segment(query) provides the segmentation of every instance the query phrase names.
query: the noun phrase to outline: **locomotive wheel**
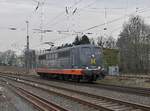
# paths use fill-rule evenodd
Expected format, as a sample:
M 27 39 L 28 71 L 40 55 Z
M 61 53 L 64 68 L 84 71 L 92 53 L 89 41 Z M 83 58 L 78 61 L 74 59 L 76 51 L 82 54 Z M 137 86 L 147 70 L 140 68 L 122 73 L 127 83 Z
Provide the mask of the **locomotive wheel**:
M 61 77 L 61 80 L 65 80 L 65 76 L 64 78 L 65 75 L 61 75 L 60 79 Z
M 79 83 L 81 78 L 79 77 L 81 76 L 76 76 L 75 81 Z
M 80 78 L 81 80 L 80 76 L 76 75 L 72 75 L 72 80 L 76 82 L 80 82 Z
M 43 73 L 39 73 L 37 74 L 41 76 L 39 77 L 45 78 L 45 75 Z
M 69 75 L 64 75 L 64 80 L 67 80 L 65 81 L 69 80 Z

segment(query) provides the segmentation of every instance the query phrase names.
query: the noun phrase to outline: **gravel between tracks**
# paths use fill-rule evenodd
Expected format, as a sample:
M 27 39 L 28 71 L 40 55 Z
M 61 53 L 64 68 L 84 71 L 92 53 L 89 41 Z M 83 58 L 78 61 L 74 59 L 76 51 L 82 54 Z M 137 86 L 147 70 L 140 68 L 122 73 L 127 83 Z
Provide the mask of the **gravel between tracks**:
M 72 89 L 81 91 L 91 93 L 89 94 L 93 94 L 97 95 L 109 97 L 117 99 L 120 99 L 125 101 L 129 101 L 135 103 L 143 104 L 146 105 L 150 105 L 150 97 L 147 97 L 138 95 L 125 93 L 121 92 L 113 91 L 105 89 L 101 88 L 103 89 L 91 87 L 81 86 L 79 86 L 75 84 L 73 85 L 72 83 L 71 85 L 69 84 L 57 82 L 39 79 L 41 80 L 39 81 L 52 85 L 60 86 L 61 83 L 61 87 L 69 88 Z M 34 81 L 34 78 L 31 78 L 30 77 L 31 81 L 33 79 Z M 29 79 L 29 77 L 27 77 L 28 79 Z M 37 79 L 36 79 L 37 81 L 39 80 Z
M 131 102 L 143 104 L 148 105 L 150 105 L 150 97 L 141 96 L 137 95 L 124 93 L 113 91 L 102 89 L 97 88 L 93 87 L 89 87 L 76 85 L 76 82 L 73 86 L 73 84 L 67 84 L 60 81 L 60 82 L 51 81 L 49 80 L 45 80 L 37 78 L 32 77 L 31 79 L 31 77 L 27 77 L 27 78 L 32 80 L 36 79 L 36 81 L 38 81 L 46 83 L 51 85 L 60 86 L 61 83 L 61 87 L 69 88 L 70 89 L 79 90 L 85 92 L 102 96 L 110 97 L 112 98 L 119 99 Z M 50 100 L 54 101 L 61 105 L 65 106 L 65 108 L 68 108 L 74 111 L 79 111 L 79 107 L 81 111 L 85 111 L 83 110 L 89 111 L 93 111 L 93 109 L 90 109 L 84 106 L 83 106 L 80 104 L 74 102 L 70 102 L 70 100 L 65 99 L 61 97 L 57 98 L 59 97 L 45 93 L 42 92 L 44 91 L 36 91 L 38 90 L 33 91 L 33 88 L 28 88 L 30 86 L 24 86 L 27 87 L 29 90 L 34 92 L 34 93 L 38 93 L 38 95 L 42 96 L 49 99 Z M 49 96 L 44 96 L 47 95 Z M 24 78 L 26 78 L 25 76 Z
M 69 109 L 71 111 L 97 111 L 97 110 L 81 104 L 77 102 L 75 102 L 72 100 L 59 96 L 56 94 L 49 93 L 40 89 L 35 88 L 30 86 L 24 85 L 20 83 L 13 82 L 13 84 L 17 86 L 22 87 L 25 89 L 26 89 L 32 93 L 33 93 L 49 101 L 59 104 L 60 106 L 64 106 L 64 108 Z
M 0 88 L 2 88 L 2 91 L 0 91 L 2 94 L 1 96 L 0 94 L 0 111 L 38 111 L 34 108 L 29 104 L 24 101 L 19 97 L 11 91 L 6 87 L 2 85 L 0 85 Z

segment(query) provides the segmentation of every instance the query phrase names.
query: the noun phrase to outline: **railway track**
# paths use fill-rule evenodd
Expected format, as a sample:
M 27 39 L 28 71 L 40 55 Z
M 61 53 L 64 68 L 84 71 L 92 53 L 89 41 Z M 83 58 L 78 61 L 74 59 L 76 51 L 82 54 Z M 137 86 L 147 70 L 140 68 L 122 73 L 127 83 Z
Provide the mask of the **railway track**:
M 109 75 L 108 77 L 114 77 L 127 78 L 132 78 L 145 79 L 150 79 L 150 76 L 148 75 L 136 75 L 130 74 L 126 75 L 122 74 L 120 75 L 112 75 L 114 76 Z
M 17 87 L 14 85 L 10 83 L 7 83 L 9 86 L 4 85 L 7 87 L 16 94 L 20 97 L 24 99 L 28 102 L 32 104 L 34 108 L 35 108 L 40 111 L 70 111 L 66 109 L 65 109 L 62 107 L 61 107 L 58 105 L 48 101 L 30 92 L 22 88 L 18 87 Z M 4 81 L 2 82 L 6 82 L 8 81 Z
M 48 82 L 48 81 L 59 82 L 66 84 L 69 84 L 78 86 L 89 87 L 100 89 L 106 89 L 108 90 L 121 92 L 125 93 L 129 93 L 137 95 L 146 96 L 148 96 L 149 98 L 150 94 L 150 88 L 145 88 L 135 87 L 131 87 L 123 86 L 115 85 L 100 83 L 81 83 L 66 81 L 59 80 L 47 79 L 49 80 L 44 79 Z M 40 80 L 41 80 L 41 78 L 37 78 L 36 76 L 36 79 L 33 75 L 32 80 L 36 81 L 37 79 Z
M 79 83 L 66 81 L 56 80 L 50 80 L 52 81 L 56 82 L 55 81 L 67 84 L 70 84 L 78 86 L 89 87 L 100 89 L 107 89 L 108 90 L 121 92 L 125 93 L 129 93 L 137 95 L 146 96 L 150 96 L 150 88 L 146 88 L 134 87 L 121 86 L 117 85 L 112 85 L 100 83 L 89 83 L 91 84 L 87 83 Z M 35 80 L 34 77 L 33 79 Z
M 150 106 L 149 106 L 138 104 L 133 103 L 120 100 L 112 99 L 114 98 L 109 98 L 101 96 L 91 94 L 79 91 L 63 88 L 61 87 L 48 85 L 44 84 L 29 80 L 22 79 L 22 80 L 17 81 L 17 79 L 4 76 L 2 76 L 6 79 L 7 79 L 15 81 L 20 82 L 27 85 L 31 85 L 37 88 L 39 88 L 43 90 L 48 92 L 57 94 L 62 96 L 76 101 L 82 104 L 84 104 L 94 108 L 97 109 L 104 111 L 148 111 L 150 110 Z
M 65 84 L 69 84 L 79 86 L 87 87 L 91 87 L 99 89 L 106 89 L 108 90 L 121 92 L 125 93 L 129 93 L 137 95 L 148 96 L 150 96 L 150 88 L 146 88 L 132 87 L 122 86 L 116 85 L 112 85 L 100 83 L 91 83 L 93 84 L 85 83 L 69 82 L 69 81 L 53 80 L 53 79 L 50 81 L 56 82 L 60 82 Z M 33 82 L 37 82 L 37 78 L 39 82 L 40 80 L 41 82 L 41 78 L 35 77 L 37 76 L 32 76 L 32 79 L 32 80 L 31 79 L 31 78 L 27 77 L 24 77 L 20 76 L 20 78 L 25 79 L 33 81 Z M 19 76 L 13 76 L 17 78 Z M 49 78 L 48 81 L 46 80 L 48 82 L 49 82 Z M 46 83 L 47 86 L 47 83 L 45 82 L 43 83 Z
M 114 91 L 124 92 L 138 95 L 146 96 L 150 96 L 150 89 L 148 88 L 143 88 L 131 87 L 123 86 L 115 85 L 111 85 L 99 83 L 100 84 L 94 84 L 93 87 L 97 88 L 101 88 L 108 89 Z

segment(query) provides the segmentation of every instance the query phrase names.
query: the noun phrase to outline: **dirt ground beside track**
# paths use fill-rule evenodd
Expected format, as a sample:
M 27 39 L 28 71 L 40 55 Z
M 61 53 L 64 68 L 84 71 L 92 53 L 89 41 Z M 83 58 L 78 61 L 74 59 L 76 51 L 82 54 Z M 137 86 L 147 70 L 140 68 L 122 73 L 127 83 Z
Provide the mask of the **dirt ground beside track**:
M 0 84 L 0 111 L 38 111 L 34 108 L 33 107 L 33 106 L 22 99 L 12 92 L 11 90 L 7 89 L 7 87 L 4 87 L 4 86 Z
M 11 98 L 7 96 L 7 93 L 6 95 L 4 87 L 0 86 L 0 111 L 20 111 L 18 110 L 17 110 L 13 104 L 11 102 Z
M 118 77 L 108 77 L 110 76 L 106 77 L 106 78 L 102 80 L 99 80 L 96 82 L 101 83 L 110 84 L 117 85 L 126 86 L 135 87 L 150 88 L 150 79 L 148 78 L 149 79 L 144 78 L 146 79 L 136 78 L 126 78 L 120 77 L 122 78 Z
M 0 66 L 0 72 L 7 73 L 20 74 L 25 75 L 23 74 L 28 75 L 36 75 L 36 71 L 35 73 L 34 69 L 30 70 L 28 74 L 25 68 L 16 67 L 12 66 Z

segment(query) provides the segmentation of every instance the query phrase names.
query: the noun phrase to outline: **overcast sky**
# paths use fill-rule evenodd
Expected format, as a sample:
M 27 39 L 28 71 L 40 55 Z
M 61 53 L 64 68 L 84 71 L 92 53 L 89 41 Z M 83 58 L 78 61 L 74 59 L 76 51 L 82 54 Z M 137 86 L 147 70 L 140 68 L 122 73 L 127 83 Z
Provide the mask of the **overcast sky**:
M 17 51 L 21 51 L 25 47 L 26 43 L 26 22 L 24 21 L 29 21 L 30 48 L 35 49 L 40 49 L 44 47 L 49 47 L 46 45 L 42 45 L 43 41 L 44 42 L 50 41 L 55 43 L 55 45 L 60 45 L 63 43 L 72 42 L 77 34 L 82 35 L 76 32 L 91 33 L 88 37 L 96 39 L 98 36 L 103 35 L 106 37 L 111 35 L 115 38 L 118 38 L 118 34 L 122 29 L 122 24 L 127 21 L 129 16 L 133 15 L 138 14 L 143 17 L 148 25 L 150 22 L 150 0 L 0 0 L 0 51 L 4 51 L 9 49 Z M 34 29 L 52 30 L 52 32 L 43 33 L 41 39 L 41 35 L 38 30 Z M 117 20 L 115 22 L 109 23 L 109 21 Z M 94 28 L 89 28 L 100 25 L 101 26 Z M 18 30 L 12 30 L 9 28 L 15 28 Z M 107 31 L 103 30 L 107 26 Z M 38 1 L 40 1 L 40 5 L 38 5 Z M 65 10 L 67 6 L 67 11 Z M 121 18 L 118 20 L 115 19 Z M 41 3 L 45 3 L 42 5 Z M 61 33 L 58 32 L 61 31 Z

